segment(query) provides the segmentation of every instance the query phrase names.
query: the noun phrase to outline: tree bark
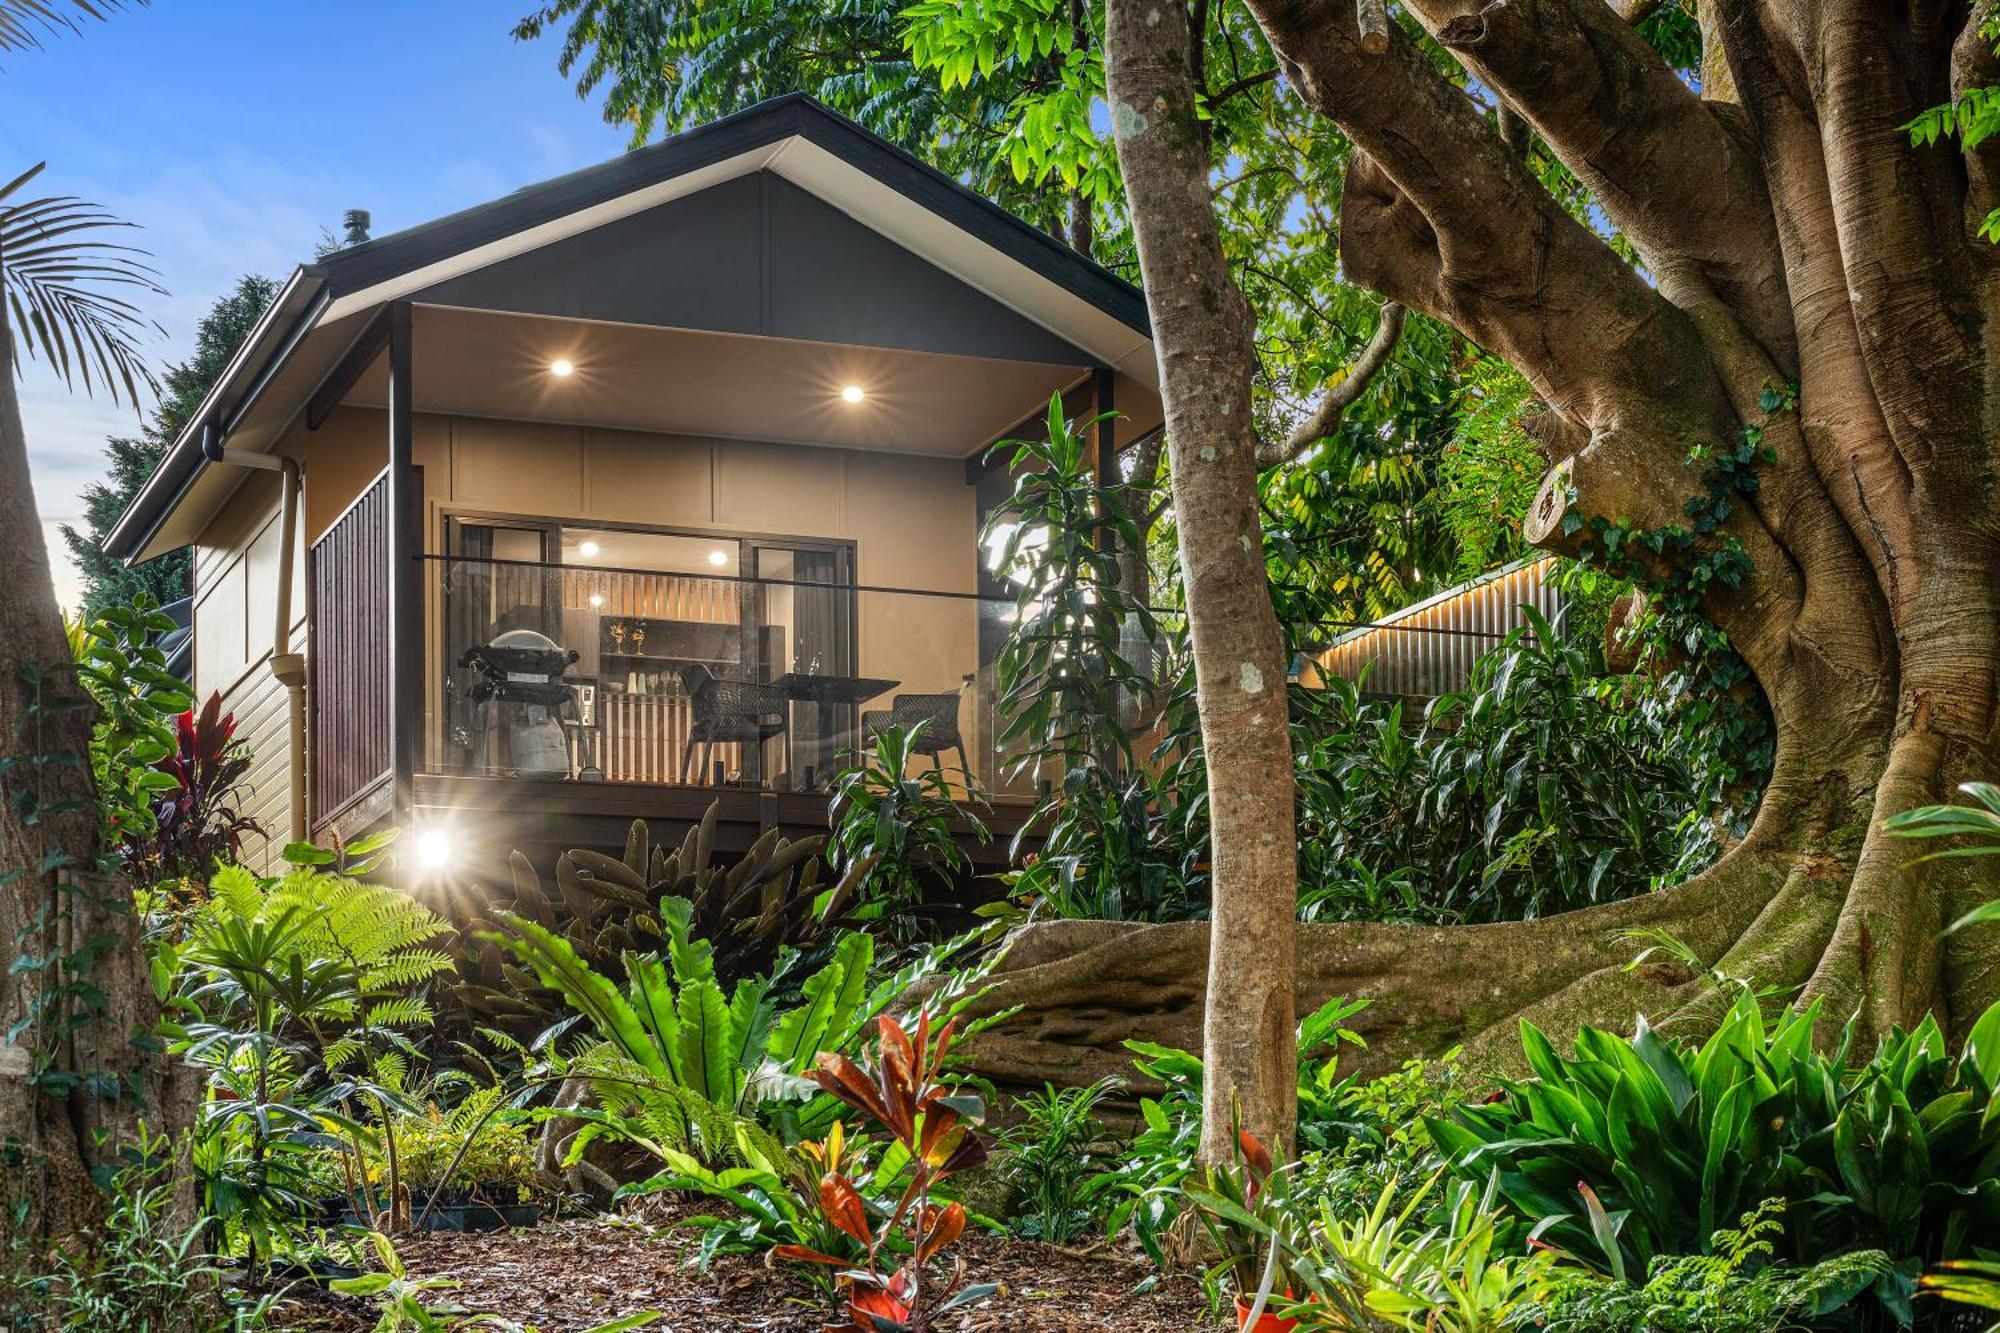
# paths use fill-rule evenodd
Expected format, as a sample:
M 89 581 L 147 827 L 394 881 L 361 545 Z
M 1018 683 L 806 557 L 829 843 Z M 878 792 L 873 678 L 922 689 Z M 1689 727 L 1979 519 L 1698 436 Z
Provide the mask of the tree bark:
M 1169 464 L 1211 799 L 1213 887 L 1202 1045 L 1208 1056 L 1202 1156 L 1212 1162 L 1232 1159 L 1235 1124 L 1287 1155 L 1292 1147 L 1296 1101 L 1292 969 L 1297 865 L 1282 636 L 1270 601 L 1256 502 L 1256 444 L 1251 408 L 1253 316 L 1230 274 L 1216 227 L 1210 193 L 1211 147 L 1198 108 L 1189 29 L 1182 7 L 1153 0 L 1110 0 L 1106 20 L 1106 75 L 1112 125 L 1126 185 L 1162 376 Z
M 1976 235 L 2000 180 L 2000 145 L 1914 149 L 1900 126 L 2000 69 L 1970 7 L 1703 0 L 1709 99 L 1690 91 L 1602 0 L 1412 0 L 1409 9 L 1581 179 L 1645 263 L 1643 275 L 1549 197 L 1476 103 L 1397 30 L 1380 55 L 1363 49 L 1351 3 L 1249 0 L 1292 89 L 1353 141 L 1340 222 L 1347 274 L 1507 358 L 1535 385 L 1548 411 L 1534 426 L 1556 462 L 1524 530 L 1546 549 L 1605 558 L 1604 528 L 1658 539 L 1632 568 L 1653 595 L 1687 598 L 1727 633 L 1769 700 L 1778 734 L 1775 768 L 1750 836 L 1700 878 L 1645 898 L 1534 922 L 1452 929 L 1349 925 L 1300 928 L 1295 1004 L 1366 995 L 1371 1068 L 1463 1043 L 1484 1064 L 1516 1058 L 1515 1018 L 1628 1026 L 1639 1012 L 1698 1032 L 1725 996 L 1701 970 L 1628 968 L 1634 926 L 1664 927 L 1686 940 L 1705 967 L 1823 1002 L 1829 1036 L 1852 1016 L 1866 1039 L 1935 1013 L 1958 1035 L 2000 996 L 2000 930 L 1940 934 L 1943 924 L 2000 889 L 1991 862 L 1924 861 L 1883 824 L 2000 764 L 2000 250 Z M 1087 1077 L 1125 1067 L 1124 1035 L 1187 1045 L 1216 975 L 1199 927 L 1050 923 L 1014 940 L 992 1003 L 1025 1007 L 987 1037 L 981 1061 L 999 1077 Z M 1243 321 L 1192 250 L 1201 230 L 1183 177 L 1126 170 L 1136 229 L 1182 244 L 1180 263 L 1145 268 L 1168 403 L 1234 398 Z M 1151 113 L 1129 90 L 1113 106 L 1135 124 Z M 1264 972 L 1290 976 L 1276 952 Z
M 129 884 L 95 873 L 97 808 L 87 757 L 95 710 L 68 666 L 70 658 L 32 487 L 9 338 L 0 323 L 0 568 L 9 571 L 0 594 L 0 749 L 9 757 L 47 756 L 47 762 L 16 765 L 0 779 L 0 871 L 25 870 L 0 892 L 0 942 L 9 960 L 90 957 L 73 967 L 7 967 L 0 975 L 0 1030 L 28 1020 L 21 1037 L 0 1044 L 0 1252 L 19 1240 L 32 1255 L 55 1243 L 77 1244 L 102 1214 L 105 1198 L 92 1173 L 113 1166 L 142 1133 L 171 1136 L 193 1124 L 198 1082 L 157 1054 L 151 1040 L 160 1017 Z M 192 1176 L 178 1170 L 175 1220 L 192 1218 Z M 95 1007 L 60 990 L 68 982 L 85 983 L 102 997 Z M 17 800 L 26 791 L 46 817 L 30 824 Z M 35 693 L 18 674 L 28 664 L 41 674 L 39 716 Z

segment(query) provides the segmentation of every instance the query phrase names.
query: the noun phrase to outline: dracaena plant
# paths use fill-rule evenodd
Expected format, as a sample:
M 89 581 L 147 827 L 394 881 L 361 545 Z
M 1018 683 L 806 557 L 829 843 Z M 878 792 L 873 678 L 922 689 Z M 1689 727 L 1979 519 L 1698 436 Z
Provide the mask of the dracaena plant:
M 824 1168 L 819 1184 L 819 1204 L 829 1226 L 861 1251 L 861 1259 L 799 1245 L 781 1245 L 772 1252 L 781 1259 L 834 1267 L 845 1322 L 832 1328 L 867 1333 L 930 1333 L 938 1316 L 978 1301 L 996 1290 L 994 1284 L 967 1284 L 962 1259 L 934 1277 L 931 1269 L 962 1234 L 968 1219 L 961 1203 L 936 1199 L 936 1191 L 948 1178 L 984 1163 L 987 1149 L 975 1131 L 984 1109 L 979 1097 L 957 1093 L 941 1076 L 956 1025 L 949 1020 L 933 1034 L 929 1013 L 919 1016 L 913 1033 L 889 1016 L 878 1019 L 878 1056 L 872 1071 L 836 1052 L 821 1053 L 813 1077 L 828 1093 L 884 1128 L 910 1163 L 899 1197 L 871 1202 L 847 1171 L 841 1146 L 845 1133 L 838 1123 L 818 1157 Z

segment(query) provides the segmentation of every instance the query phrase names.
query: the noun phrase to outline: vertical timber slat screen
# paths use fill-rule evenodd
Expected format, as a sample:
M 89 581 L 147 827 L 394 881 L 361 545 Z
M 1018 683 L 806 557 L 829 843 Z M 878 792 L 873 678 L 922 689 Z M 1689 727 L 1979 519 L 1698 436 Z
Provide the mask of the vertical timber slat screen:
M 385 470 L 311 548 L 309 566 L 315 633 L 311 667 L 312 751 L 310 758 L 312 823 L 316 829 L 392 770 L 389 659 L 388 478 Z
M 1525 603 L 1553 621 L 1560 609 L 1562 597 L 1549 578 L 1553 562 L 1545 557 L 1515 564 L 1383 618 L 1377 624 L 1338 636 L 1318 657 L 1317 666 L 1322 675 L 1359 681 L 1365 669 L 1367 691 L 1377 694 L 1428 697 L 1465 689 L 1475 660 L 1498 646 L 1508 632 L 1527 623 L 1519 608 Z

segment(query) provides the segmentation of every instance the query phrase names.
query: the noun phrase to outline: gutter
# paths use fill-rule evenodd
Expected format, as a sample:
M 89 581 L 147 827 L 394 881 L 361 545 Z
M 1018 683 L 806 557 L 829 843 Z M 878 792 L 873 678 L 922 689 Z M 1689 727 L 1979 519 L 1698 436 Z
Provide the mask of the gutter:
M 103 543 L 107 552 L 128 564 L 136 563 L 209 462 L 207 438 L 224 421 L 223 439 L 240 421 L 243 413 L 277 367 L 317 321 L 326 304 L 324 275 L 318 265 L 300 266 L 285 283 L 204 398 L 180 434 Z M 249 378 L 253 364 L 260 372 L 225 411 L 224 397 Z

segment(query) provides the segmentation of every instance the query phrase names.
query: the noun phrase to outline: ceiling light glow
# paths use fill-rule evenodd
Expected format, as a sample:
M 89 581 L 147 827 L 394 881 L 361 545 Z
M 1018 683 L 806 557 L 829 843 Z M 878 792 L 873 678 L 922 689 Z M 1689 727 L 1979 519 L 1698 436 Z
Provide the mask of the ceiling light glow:
M 848 384 L 841 391 L 841 397 L 847 404 L 860 404 L 866 396 L 862 387 L 857 384 Z
M 593 540 L 585 540 L 579 544 L 578 551 L 583 558 L 594 558 L 599 554 L 601 549 L 599 543 Z
M 575 369 L 574 363 L 566 358 L 559 358 L 552 361 L 548 368 L 550 373 L 557 378 L 568 378 L 574 373 Z
M 588 604 L 593 608 L 601 608 L 604 604 L 604 595 L 597 593 L 591 593 L 588 598 Z
M 726 565 L 729 559 L 728 554 L 722 549 L 715 549 L 708 552 L 707 560 L 712 566 L 719 567 Z

